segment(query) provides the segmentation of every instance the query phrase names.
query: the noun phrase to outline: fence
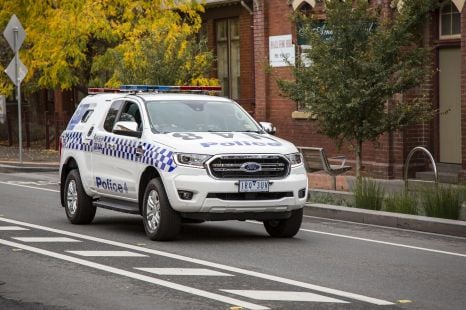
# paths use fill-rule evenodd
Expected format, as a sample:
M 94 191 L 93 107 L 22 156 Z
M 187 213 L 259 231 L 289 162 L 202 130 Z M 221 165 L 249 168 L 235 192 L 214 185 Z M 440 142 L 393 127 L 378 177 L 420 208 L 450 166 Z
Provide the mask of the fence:
M 64 113 L 43 112 L 42 117 L 32 117 L 28 106 L 22 107 L 22 126 L 24 146 L 26 148 L 30 148 L 32 142 L 39 146 L 49 149 L 53 149 L 58 150 L 59 144 L 59 139 L 60 135 L 65 128 L 70 118 L 70 114 L 65 111 Z M 18 143 L 18 121 L 17 112 L 15 113 L 14 109 L 8 109 L 4 126 L 6 130 L 3 138 L 1 144 L 8 146 L 12 146 Z

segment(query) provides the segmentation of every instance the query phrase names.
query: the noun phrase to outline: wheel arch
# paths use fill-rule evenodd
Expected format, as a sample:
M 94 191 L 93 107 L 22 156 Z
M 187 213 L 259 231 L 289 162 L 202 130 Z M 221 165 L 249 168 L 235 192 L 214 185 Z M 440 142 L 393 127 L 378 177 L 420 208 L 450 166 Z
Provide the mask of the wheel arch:
M 64 199 L 64 194 L 63 196 L 64 191 L 65 183 L 67 176 L 71 170 L 75 169 L 79 169 L 78 166 L 77 162 L 73 157 L 69 157 L 63 165 L 61 170 L 60 181 L 60 198 L 61 204 L 64 208 L 65 204 Z
M 156 168 L 152 166 L 148 166 L 143 172 L 140 179 L 139 183 L 138 192 L 138 203 L 140 214 L 142 215 L 143 204 L 143 200 L 146 187 L 150 180 L 154 178 L 160 178 L 162 184 L 163 184 L 163 181 L 160 177 L 160 173 L 159 172 Z

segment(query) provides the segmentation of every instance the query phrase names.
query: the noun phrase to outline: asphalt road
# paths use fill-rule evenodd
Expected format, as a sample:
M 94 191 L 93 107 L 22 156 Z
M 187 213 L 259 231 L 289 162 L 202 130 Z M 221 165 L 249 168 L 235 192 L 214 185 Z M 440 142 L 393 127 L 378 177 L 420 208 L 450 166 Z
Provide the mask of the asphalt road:
M 306 217 L 299 234 L 293 239 L 271 239 L 260 223 L 234 221 L 184 225 L 179 238 L 171 242 L 153 242 L 146 238 L 140 217 L 99 209 L 93 224 L 84 226 L 72 225 L 67 221 L 64 210 L 59 204 L 57 177 L 54 173 L 22 174 L 0 174 L 0 309 L 242 309 L 344 309 L 463 309 L 466 302 L 466 238 L 461 238 Z

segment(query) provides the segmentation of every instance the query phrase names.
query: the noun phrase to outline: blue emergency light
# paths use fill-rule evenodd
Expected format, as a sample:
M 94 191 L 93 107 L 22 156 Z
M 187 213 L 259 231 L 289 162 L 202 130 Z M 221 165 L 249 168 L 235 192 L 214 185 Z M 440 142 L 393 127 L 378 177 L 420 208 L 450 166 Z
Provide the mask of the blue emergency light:
M 120 92 L 210 92 L 221 91 L 221 86 L 178 86 L 156 85 L 120 85 Z
M 156 85 L 138 85 L 121 85 L 120 88 L 88 88 L 88 94 L 109 93 L 121 92 L 128 93 L 149 92 L 153 92 L 157 93 L 162 92 L 191 92 L 212 93 L 219 92 L 222 90 L 221 86 L 178 86 Z

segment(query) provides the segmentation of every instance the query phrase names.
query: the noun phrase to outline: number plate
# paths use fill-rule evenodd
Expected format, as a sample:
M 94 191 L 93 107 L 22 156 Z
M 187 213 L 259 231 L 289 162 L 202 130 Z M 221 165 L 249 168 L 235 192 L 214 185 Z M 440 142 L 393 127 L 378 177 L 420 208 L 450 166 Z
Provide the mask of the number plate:
M 239 192 L 268 192 L 269 190 L 269 181 L 267 180 L 240 180 L 239 183 Z

